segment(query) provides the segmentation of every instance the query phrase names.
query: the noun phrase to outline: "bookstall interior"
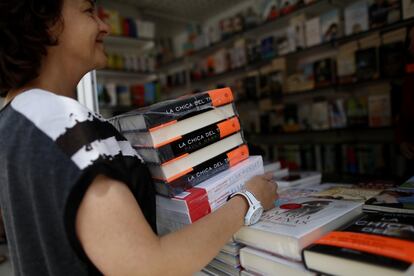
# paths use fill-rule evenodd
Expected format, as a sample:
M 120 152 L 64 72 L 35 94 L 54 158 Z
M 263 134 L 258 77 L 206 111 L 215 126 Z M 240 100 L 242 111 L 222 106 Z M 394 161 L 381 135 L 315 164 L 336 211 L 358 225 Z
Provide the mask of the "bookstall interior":
M 321 274 L 365 275 L 360 271 L 371 271 L 372 275 L 414 275 L 413 217 L 392 217 L 394 213 L 412 214 L 414 181 L 413 177 L 414 138 L 414 95 L 414 2 L 409 0 L 226 0 L 178 0 L 174 1 L 126 0 L 101 0 L 99 4 L 99 16 L 110 25 L 111 33 L 105 41 L 108 58 L 107 68 L 91 72 L 89 95 L 94 100 L 93 109 L 111 122 L 135 147 L 149 165 L 151 174 L 162 181 L 156 182 L 158 229 L 162 235 L 192 223 L 223 205 L 229 193 L 243 187 L 243 181 L 263 171 L 272 172 L 279 185 L 279 199 L 274 209 L 264 214 L 257 226 L 243 227 L 200 274 L 205 275 L 310 275 Z M 392 221 L 405 229 L 412 242 L 394 233 L 407 257 L 363 249 L 362 231 L 371 238 L 386 239 L 375 235 L 382 231 L 385 236 L 393 236 L 377 225 L 388 225 L 385 221 Z M 217 109 L 182 115 L 178 110 L 164 113 L 165 117 L 151 117 L 162 108 L 182 107 L 193 104 L 203 106 L 211 103 Z M 191 205 L 196 194 L 192 189 L 195 185 L 209 196 L 204 206 Z M 386 208 L 379 204 L 386 196 L 400 199 Z M 283 206 L 292 204 L 303 207 L 286 215 Z M 222 194 L 213 187 L 219 182 L 233 188 L 222 188 Z M 333 231 L 356 218 L 346 231 Z M 352 231 L 356 245 L 344 242 Z M 170 126 L 171 114 L 181 123 Z M 205 134 L 217 136 L 200 141 Z M 278 226 L 268 230 L 277 217 Z M 139 118 L 140 126 L 134 125 L 134 117 Z M 361 227 L 367 223 L 376 224 L 371 228 Z M 173 168 L 176 163 L 184 173 Z M 387 212 L 380 216 L 372 211 Z M 140 109 L 157 103 L 162 105 Z M 309 196 L 319 200 L 302 199 Z

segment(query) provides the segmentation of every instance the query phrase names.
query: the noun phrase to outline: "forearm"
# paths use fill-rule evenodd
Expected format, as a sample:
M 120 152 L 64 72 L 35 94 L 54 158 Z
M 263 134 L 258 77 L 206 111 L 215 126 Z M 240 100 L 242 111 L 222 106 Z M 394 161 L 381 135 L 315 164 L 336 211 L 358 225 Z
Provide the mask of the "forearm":
M 173 269 L 175 275 L 187 275 L 195 272 L 199 270 L 215 257 L 224 244 L 228 242 L 232 236 L 243 224 L 244 217 L 248 209 L 248 205 L 245 199 L 237 195 L 221 208 L 193 224 L 188 226 L 181 230 L 162 237 L 160 241 L 164 267 Z

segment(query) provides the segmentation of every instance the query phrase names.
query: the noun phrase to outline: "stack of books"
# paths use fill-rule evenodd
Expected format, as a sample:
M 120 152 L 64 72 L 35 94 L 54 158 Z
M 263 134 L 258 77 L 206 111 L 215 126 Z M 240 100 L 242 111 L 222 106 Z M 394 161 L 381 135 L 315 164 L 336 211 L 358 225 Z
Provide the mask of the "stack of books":
M 259 156 L 249 156 L 249 151 L 245 142 L 233 101 L 233 92 L 228 88 L 223 88 L 164 102 L 114 117 L 110 121 L 131 143 L 149 167 L 157 193 L 156 197 L 158 234 L 164 235 L 182 228 L 186 225 L 193 223 L 225 204 L 229 195 L 242 189 L 246 181 L 256 175 L 263 174 L 263 159 Z M 205 273 L 239 275 L 241 269 L 239 255 L 240 245 L 231 240 L 205 269 Z
M 240 261 L 245 275 L 294 275 L 316 275 L 313 271 L 308 270 L 302 259 L 302 250 L 324 235 L 345 225 L 357 217 L 362 213 L 362 207 L 365 201 L 379 194 L 383 190 L 372 187 L 361 187 L 356 185 L 329 183 L 309 185 L 305 183 L 301 185 L 291 187 L 280 191 L 279 198 L 275 204 L 277 207 L 264 213 L 260 221 L 254 225 L 242 228 L 233 236 L 237 242 L 248 245 L 240 250 Z M 330 274 L 339 274 L 330 272 Z
M 232 91 L 228 88 L 222 88 L 163 102 L 151 106 L 139 109 L 115 117 L 109 120 L 131 143 L 147 164 L 154 180 L 156 189 L 159 194 L 170 197 L 175 196 L 211 177 L 248 158 L 248 152 L 233 101 L 234 99 Z
M 322 179 L 322 173 L 315 171 L 291 171 L 287 168 L 282 168 L 280 162 L 277 162 L 266 165 L 263 170 L 267 173 L 271 173 L 273 177 L 273 180 L 277 182 L 278 186 L 278 192 L 295 187 L 301 186 L 314 186 L 320 184 Z

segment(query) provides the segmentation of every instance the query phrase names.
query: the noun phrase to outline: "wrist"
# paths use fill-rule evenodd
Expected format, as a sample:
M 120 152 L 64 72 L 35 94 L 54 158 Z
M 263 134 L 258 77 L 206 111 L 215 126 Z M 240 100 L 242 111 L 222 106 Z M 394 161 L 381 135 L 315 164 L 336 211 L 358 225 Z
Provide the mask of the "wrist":
M 249 206 L 248 202 L 246 198 L 240 195 L 236 195 L 229 200 L 232 201 L 236 202 L 239 207 L 240 205 L 240 208 L 238 208 L 241 212 L 242 218 L 244 218 L 248 211 L 249 207 Z

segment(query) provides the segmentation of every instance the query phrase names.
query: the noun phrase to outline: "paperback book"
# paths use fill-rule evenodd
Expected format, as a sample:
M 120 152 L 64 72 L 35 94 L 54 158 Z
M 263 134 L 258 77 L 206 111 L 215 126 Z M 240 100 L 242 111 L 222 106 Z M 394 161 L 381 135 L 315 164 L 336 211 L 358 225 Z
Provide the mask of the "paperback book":
M 363 211 L 369 211 L 389 213 L 414 214 L 414 192 L 406 189 L 400 189 L 396 188 L 394 189 L 389 189 L 385 190 L 376 196 L 366 201 L 363 207 Z

